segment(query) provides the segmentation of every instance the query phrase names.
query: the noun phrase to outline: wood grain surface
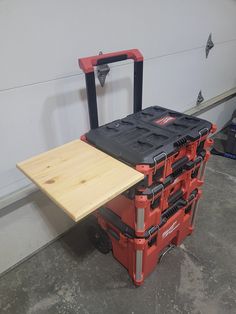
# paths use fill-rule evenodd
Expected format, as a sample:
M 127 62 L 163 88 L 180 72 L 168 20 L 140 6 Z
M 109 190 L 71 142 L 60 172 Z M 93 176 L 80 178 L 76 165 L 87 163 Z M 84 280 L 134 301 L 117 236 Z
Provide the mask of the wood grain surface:
M 139 172 L 88 144 L 80 140 L 73 141 L 27 160 L 17 164 L 17 167 L 43 191 L 75 221 L 78 221 L 98 208 L 116 196 L 120 194 L 143 179 L 144 175 Z

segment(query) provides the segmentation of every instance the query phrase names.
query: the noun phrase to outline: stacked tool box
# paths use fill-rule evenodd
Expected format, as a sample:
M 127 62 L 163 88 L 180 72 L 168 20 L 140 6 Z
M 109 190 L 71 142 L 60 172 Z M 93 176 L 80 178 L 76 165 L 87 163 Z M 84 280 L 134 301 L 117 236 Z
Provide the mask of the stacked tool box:
M 200 189 L 203 183 L 205 165 L 210 155 L 209 150 L 213 141 L 207 137 L 215 131 L 215 126 L 204 120 L 161 107 L 154 106 L 141 110 L 142 88 L 142 60 L 140 52 L 136 50 L 88 58 L 80 60 L 80 66 L 85 71 L 90 115 L 91 130 L 81 138 L 112 156 L 128 164 L 144 174 L 144 180 L 121 195 L 110 201 L 96 212 L 96 223 L 89 227 L 89 237 L 96 247 L 105 254 L 111 250 L 115 258 L 126 267 L 135 284 L 140 285 L 156 266 L 160 257 L 166 249 L 172 245 L 180 245 L 186 236 L 190 235 L 193 230 L 198 201 L 202 193 Z M 98 128 L 95 84 L 93 66 L 95 65 L 124 60 L 128 58 L 134 59 L 134 113 L 124 118 L 102 126 Z M 89 59 L 92 61 L 89 68 Z

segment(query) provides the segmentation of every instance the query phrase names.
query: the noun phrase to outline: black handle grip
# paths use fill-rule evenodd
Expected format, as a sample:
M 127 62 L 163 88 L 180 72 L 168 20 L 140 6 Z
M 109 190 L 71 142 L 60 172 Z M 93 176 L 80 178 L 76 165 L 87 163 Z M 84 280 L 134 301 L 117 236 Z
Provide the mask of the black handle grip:
M 118 215 L 113 212 L 109 209 L 104 207 L 99 209 L 99 213 L 107 220 L 117 229 L 128 238 L 134 238 L 135 236 L 135 231 L 129 226 L 124 223 Z
M 163 182 L 163 184 L 164 188 L 165 188 L 170 185 L 170 184 L 174 182 L 175 178 L 173 175 L 171 175 L 166 178 L 165 179 Z
M 112 229 L 108 228 L 107 231 L 112 237 L 118 241 L 120 240 L 120 235 Z
M 172 164 L 172 168 L 174 172 L 175 171 L 181 167 L 183 167 L 188 161 L 189 160 L 187 156 L 186 156 L 182 158 Z
M 138 62 L 143 61 L 143 57 L 141 53 L 138 49 L 133 49 L 129 50 L 125 50 L 111 53 L 101 54 L 93 56 L 82 58 L 79 59 L 79 65 L 82 70 L 86 73 L 94 72 L 94 66 L 95 66 L 107 63 L 111 63 L 121 61 L 128 59 L 132 59 L 136 62 Z
M 101 59 L 100 58 L 97 62 L 97 65 L 102 65 L 110 63 L 118 62 L 122 61 L 127 60 L 128 56 L 125 54 L 122 55 L 110 57 L 105 57 Z
M 162 221 L 160 225 L 161 226 L 166 223 L 168 219 L 172 216 L 180 209 L 187 205 L 187 202 L 183 199 L 181 199 L 172 206 L 168 208 L 162 213 L 161 217 L 161 221 Z
M 183 196 L 183 193 L 181 189 L 179 190 L 173 194 L 168 198 L 168 203 L 169 205 L 173 205 L 177 200 Z

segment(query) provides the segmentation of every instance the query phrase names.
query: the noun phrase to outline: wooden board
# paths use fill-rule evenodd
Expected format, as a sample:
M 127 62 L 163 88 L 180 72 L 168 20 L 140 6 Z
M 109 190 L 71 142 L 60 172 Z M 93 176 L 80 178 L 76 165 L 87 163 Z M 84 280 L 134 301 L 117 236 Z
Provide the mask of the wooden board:
M 17 167 L 70 216 L 74 221 L 78 221 L 104 204 L 116 196 L 120 194 L 138 182 L 142 180 L 144 176 L 139 172 L 88 144 L 80 140 L 75 140 L 64 145 L 17 164 Z

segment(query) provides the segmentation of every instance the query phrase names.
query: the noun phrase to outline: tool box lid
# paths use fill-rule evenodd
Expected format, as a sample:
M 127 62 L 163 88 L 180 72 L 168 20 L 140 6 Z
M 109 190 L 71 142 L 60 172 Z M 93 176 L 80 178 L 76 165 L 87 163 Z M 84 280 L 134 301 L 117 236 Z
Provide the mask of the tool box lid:
M 129 115 L 123 119 L 117 120 L 89 131 L 86 135 L 87 140 L 98 148 L 116 158 L 132 165 L 144 164 L 153 165 L 155 162 L 154 157 L 161 156 L 156 161 L 162 160 L 166 155 L 169 156 L 177 152 L 180 146 L 184 145 L 188 142 L 193 142 L 211 131 L 212 124 L 205 120 L 161 107 L 157 106 L 152 106 L 133 114 Z

